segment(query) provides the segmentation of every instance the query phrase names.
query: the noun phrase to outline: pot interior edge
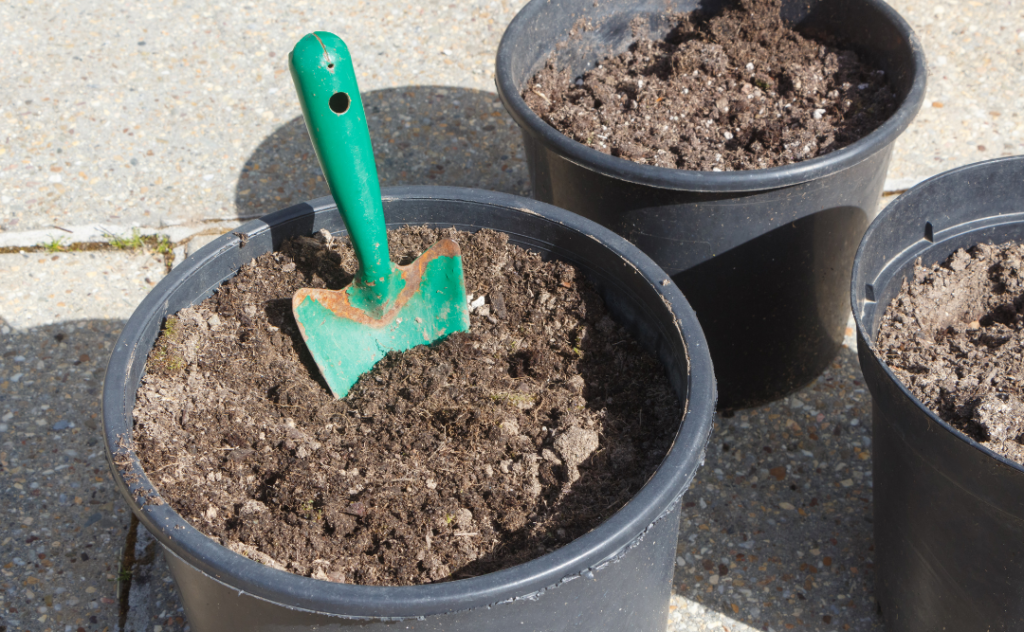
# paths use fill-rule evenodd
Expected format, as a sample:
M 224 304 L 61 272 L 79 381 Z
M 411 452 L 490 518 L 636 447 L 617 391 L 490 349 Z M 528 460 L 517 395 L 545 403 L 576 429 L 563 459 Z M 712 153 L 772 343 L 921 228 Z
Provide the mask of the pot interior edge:
M 517 38 L 518 49 L 512 52 L 511 77 L 517 89 L 522 90 L 528 79 L 540 71 L 551 57 L 559 67 L 568 68 L 573 79 L 596 66 L 597 61 L 626 52 L 640 33 L 655 39 L 663 38 L 675 27 L 674 14 L 696 11 L 714 15 L 731 5 L 727 0 L 633 0 L 626 11 L 621 2 L 582 0 L 534 0 L 516 17 L 522 21 L 515 26 L 523 31 Z M 902 102 L 913 86 L 913 46 L 907 37 L 909 26 L 890 20 L 894 14 L 901 23 L 903 19 L 887 6 L 873 0 L 862 0 L 852 3 L 837 3 L 824 0 L 783 0 L 781 15 L 785 21 L 801 30 L 821 31 L 837 29 L 849 47 L 883 69 L 896 83 L 895 88 Z M 882 55 L 872 50 L 883 50 Z
M 978 243 L 1000 244 L 1009 241 L 1024 241 L 1024 211 L 1020 214 L 980 218 L 971 222 L 954 226 L 933 235 L 934 242 L 922 237 L 889 259 L 884 264 L 863 287 L 857 289 L 861 310 L 860 318 L 863 322 L 865 331 L 873 348 L 885 311 L 900 292 L 903 282 L 912 279 L 915 262 L 920 259 L 923 266 L 928 267 L 942 262 L 960 248 L 966 249 Z
M 1001 244 L 1010 241 L 1024 242 L 1024 213 L 1018 217 L 987 217 L 948 229 L 944 237 L 933 243 L 922 239 L 895 256 L 875 275 L 872 287 L 877 301 L 862 301 L 860 311 L 856 319 L 861 338 L 869 346 L 861 352 L 869 354 L 872 361 L 906 400 L 938 427 L 955 443 L 963 444 L 1006 467 L 1024 475 L 1024 466 L 996 453 L 954 427 L 917 398 L 878 354 L 875 343 L 884 313 L 899 293 L 904 282 L 912 282 L 916 260 L 920 260 L 923 266 L 928 267 L 942 262 L 960 248 L 969 248 L 977 243 Z M 960 485 L 953 471 L 941 471 L 939 474 Z M 886 397 L 885 393 L 872 393 L 873 397 Z M 864 367 L 866 377 L 871 373 Z M 872 380 L 868 379 L 868 387 L 872 386 Z M 992 506 L 1000 506 L 994 501 Z
M 168 317 L 189 306 L 197 304 L 209 297 L 228 280 L 236 275 L 242 266 L 275 247 L 281 240 L 274 241 L 274 228 L 259 218 L 242 224 L 238 229 L 220 236 L 192 255 L 181 264 L 177 274 L 170 274 L 155 287 L 151 295 L 163 294 L 166 298 L 158 308 L 148 305 L 149 295 L 139 308 L 149 307 L 159 312 L 159 317 L 152 317 L 139 321 L 143 330 L 134 339 L 135 343 L 146 349 L 151 349 Z M 126 386 L 125 409 L 129 418 L 148 355 L 148 350 L 143 358 L 133 358 Z M 312 207 L 303 204 L 276 212 L 281 217 L 290 217 L 282 225 L 294 222 L 304 226 L 309 223 L 307 216 Z M 239 234 L 247 235 L 246 246 L 240 246 Z M 168 287 L 164 283 L 174 284 Z

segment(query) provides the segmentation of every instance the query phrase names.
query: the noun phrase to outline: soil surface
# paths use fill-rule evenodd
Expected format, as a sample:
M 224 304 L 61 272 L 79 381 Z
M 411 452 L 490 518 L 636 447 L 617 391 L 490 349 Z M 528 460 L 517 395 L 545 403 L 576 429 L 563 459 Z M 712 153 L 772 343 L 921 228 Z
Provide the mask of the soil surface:
M 485 230 L 475 234 L 407 227 L 388 236 L 397 262 L 407 264 L 441 236 L 453 238 L 462 246 L 467 289 L 471 296 L 471 332 L 452 335 L 436 345 L 388 355 L 340 401 L 327 390 L 301 338 L 291 312 L 291 294 L 302 286 L 338 288 L 350 283 L 356 265 L 349 246 L 326 235 L 297 238 L 248 265 L 204 302 L 169 319 L 149 358 L 135 409 L 135 443 L 145 470 L 166 501 L 199 530 L 237 552 L 268 565 L 324 580 L 370 585 L 409 585 L 474 576 L 518 564 L 560 547 L 599 525 L 638 491 L 658 467 L 674 437 L 683 413 L 659 363 L 644 353 L 607 312 L 602 300 L 575 268 L 508 244 L 506 235 Z
M 967 251 L 960 249 L 942 264 L 927 268 L 915 264 L 913 283 L 906 283 L 885 313 L 877 339 L 878 353 L 914 395 L 944 420 L 993 451 L 1024 465 L 1024 290 L 1024 245 L 1008 243 L 997 246 L 980 244 Z
M 637 41 L 623 54 L 605 60 L 578 78 L 551 62 L 527 83 L 523 96 L 528 106 L 549 124 L 575 140 L 604 153 L 655 166 L 703 171 L 751 170 L 789 164 L 824 155 L 855 142 L 881 125 L 895 110 L 898 102 L 882 71 L 869 66 L 825 33 L 797 33 L 779 17 L 781 0 L 740 0 L 717 17 L 695 12 L 671 17 L 679 23 L 663 40 L 652 40 L 637 27 L 633 28 Z

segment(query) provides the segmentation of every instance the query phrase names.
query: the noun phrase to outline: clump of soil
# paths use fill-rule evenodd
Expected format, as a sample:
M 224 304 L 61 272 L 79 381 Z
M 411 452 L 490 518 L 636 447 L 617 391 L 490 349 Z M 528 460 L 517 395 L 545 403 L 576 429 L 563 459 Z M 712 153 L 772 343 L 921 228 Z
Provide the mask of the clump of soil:
M 268 565 L 324 580 L 371 585 L 409 585 L 474 576 L 518 564 L 555 549 L 595 528 L 632 497 L 654 472 L 673 440 L 683 413 L 661 368 L 611 319 L 600 297 L 575 268 L 508 244 L 504 233 L 405 228 L 389 235 L 391 252 L 405 264 L 443 236 L 461 243 L 468 292 L 472 294 L 471 332 L 455 334 L 436 345 L 388 355 L 339 402 L 328 391 L 302 340 L 291 312 L 291 294 L 301 287 L 343 287 L 357 267 L 349 245 L 322 233 L 316 238 L 298 237 L 247 265 L 207 300 L 170 318 L 150 355 L 136 401 L 134 440 L 143 465 L 165 501 L 201 531 L 235 551 Z
M 1012 242 L 996 246 L 981 243 L 968 250 L 960 249 L 942 264 L 927 268 L 915 263 L 913 283 L 905 283 L 883 317 L 876 343 L 879 354 L 909 390 L 938 416 L 994 452 L 1024 465 L 1024 280 L 1024 246 Z
M 698 12 L 672 16 L 679 24 L 662 40 L 652 40 L 641 33 L 627 52 L 604 60 L 577 79 L 551 61 L 527 83 L 523 96 L 528 106 L 550 125 L 575 140 L 604 153 L 655 166 L 703 171 L 753 170 L 789 164 L 824 155 L 853 143 L 881 125 L 896 110 L 897 100 L 882 71 L 868 65 L 828 34 L 799 34 L 780 18 L 781 0 L 738 0 L 735 6 L 714 17 Z

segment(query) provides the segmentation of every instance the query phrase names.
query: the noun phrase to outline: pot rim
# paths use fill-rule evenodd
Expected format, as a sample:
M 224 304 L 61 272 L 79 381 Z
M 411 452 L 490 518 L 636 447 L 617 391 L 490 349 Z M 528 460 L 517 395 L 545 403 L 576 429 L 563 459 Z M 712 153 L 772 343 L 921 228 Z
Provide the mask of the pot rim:
M 702 461 L 714 418 L 716 395 L 711 359 L 695 314 L 675 284 L 660 285 L 667 275 L 636 247 L 614 233 L 575 214 L 541 202 L 507 194 L 465 188 L 416 186 L 384 189 L 383 202 L 420 199 L 443 200 L 511 209 L 561 225 L 602 243 L 615 255 L 623 258 L 647 280 L 673 314 L 688 360 L 686 381 L 688 396 L 677 437 L 653 476 L 626 505 L 599 526 L 561 548 L 526 563 L 473 578 L 417 586 L 379 587 L 331 583 L 272 569 L 233 552 L 199 532 L 166 504 L 149 504 L 147 498 L 159 498 L 159 494 L 142 469 L 133 449 L 130 453 L 130 485 L 115 464 L 115 453 L 123 454 L 123 439 L 131 437 L 133 400 L 128 402 L 127 392 L 134 386 L 128 377 L 134 361 L 142 361 L 152 345 L 139 340 L 145 324 L 167 313 L 166 298 L 218 256 L 239 247 L 241 234 L 248 240 L 270 231 L 271 225 L 280 225 L 335 206 L 330 197 L 295 205 L 250 222 L 210 243 L 165 277 L 132 314 L 113 350 L 104 380 L 103 413 L 106 455 L 115 483 L 137 517 L 162 545 L 200 571 L 239 592 L 294 608 L 353 618 L 413 618 L 483 607 L 532 597 L 564 582 L 582 578 L 610 562 L 640 539 L 650 526 L 665 516 L 684 493 Z
M 910 125 L 923 103 L 926 85 L 926 68 L 923 50 L 914 32 L 906 21 L 891 7 L 881 0 L 861 0 L 881 12 L 908 42 L 913 59 L 913 78 L 911 87 L 893 114 L 880 126 L 864 137 L 836 151 L 801 162 L 764 169 L 714 172 L 676 169 L 641 164 L 602 153 L 570 138 L 545 122 L 527 106 L 512 78 L 513 41 L 528 37 L 530 24 L 543 16 L 559 0 L 531 0 L 514 18 L 503 35 L 497 51 L 495 82 L 498 94 L 506 109 L 524 132 L 529 132 L 549 150 L 584 168 L 617 180 L 669 190 L 703 192 L 751 192 L 791 186 L 822 178 L 854 166 L 892 143 Z
M 924 180 L 903 194 L 883 209 L 867 229 L 857 250 L 851 275 L 851 292 L 850 297 L 858 340 L 858 346 L 862 347 L 887 378 L 894 384 L 901 395 L 926 414 L 931 421 L 960 441 L 1018 472 L 1024 473 L 1024 466 L 986 447 L 957 429 L 940 417 L 925 404 L 919 400 L 878 355 L 874 335 L 868 336 L 869 329 L 864 320 L 864 305 L 866 301 L 866 283 L 872 283 L 886 271 L 891 268 L 894 272 L 918 258 L 923 252 L 959 235 L 995 225 L 1024 222 L 1024 207 L 1020 213 L 977 218 L 949 227 L 961 229 L 954 232 L 946 233 L 940 241 L 934 243 L 923 239 L 907 244 L 906 248 L 888 259 L 885 266 L 875 271 L 871 280 L 863 278 L 868 272 L 863 253 L 870 241 L 892 233 L 887 224 L 900 210 L 903 205 L 913 202 L 917 196 L 927 194 L 927 189 L 947 179 L 959 179 L 964 175 L 985 170 L 993 164 L 1012 162 L 1024 162 L 1024 155 L 997 158 L 965 165 L 945 171 Z M 887 309 L 885 305 L 876 302 L 875 309 Z

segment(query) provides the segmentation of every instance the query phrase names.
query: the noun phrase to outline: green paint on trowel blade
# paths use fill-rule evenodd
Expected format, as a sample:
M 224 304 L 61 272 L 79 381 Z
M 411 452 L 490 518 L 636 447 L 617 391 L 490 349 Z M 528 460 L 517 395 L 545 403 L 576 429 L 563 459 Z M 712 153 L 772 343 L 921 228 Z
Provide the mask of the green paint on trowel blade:
M 464 285 L 461 257 L 438 256 L 427 262 L 421 277 L 418 290 L 382 318 L 360 322 L 338 314 L 310 295 L 305 295 L 293 309 L 307 345 L 330 388 L 337 398 L 344 397 L 362 374 L 367 372 L 390 351 L 405 351 L 413 347 L 442 340 L 452 333 L 469 330 L 469 318 Z
M 349 303 L 354 307 L 364 312 L 374 319 L 381 319 L 392 308 L 401 292 L 405 287 L 406 283 L 395 265 L 391 263 L 391 273 L 374 284 L 361 285 L 357 280 L 344 290 L 348 296 Z

